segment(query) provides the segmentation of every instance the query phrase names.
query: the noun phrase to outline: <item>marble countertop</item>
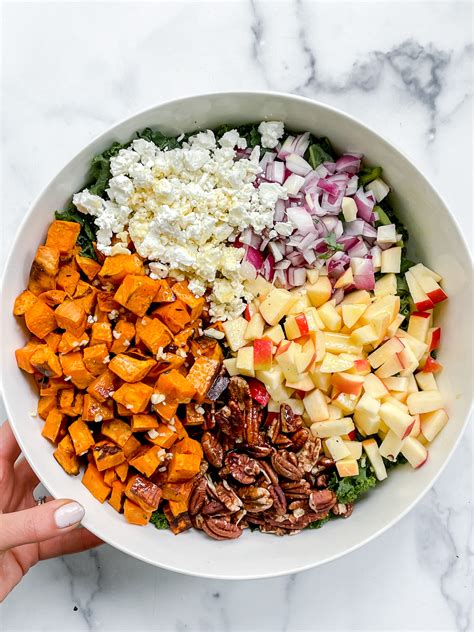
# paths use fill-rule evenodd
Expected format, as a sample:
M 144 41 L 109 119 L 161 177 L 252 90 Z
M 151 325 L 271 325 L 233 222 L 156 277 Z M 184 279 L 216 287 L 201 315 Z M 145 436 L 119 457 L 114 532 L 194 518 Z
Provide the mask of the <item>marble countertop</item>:
M 192 93 L 231 89 L 269 89 L 302 94 L 336 106 L 356 116 L 399 146 L 436 183 L 472 243 L 472 208 L 466 200 L 467 183 L 472 181 L 472 4 L 468 2 L 298 2 L 221 0 L 217 2 L 9 2 L 2 5 L 3 62 L 2 67 L 2 264 L 17 226 L 32 200 L 59 168 L 91 138 L 125 116 L 158 102 Z M 436 485 L 407 517 L 369 545 L 334 563 L 297 575 L 263 581 L 223 582 L 185 577 L 149 566 L 106 546 L 90 553 L 50 561 L 35 567 L 0 607 L 0 628 L 5 631 L 147 630 L 204 632 L 344 630 L 472 630 L 472 426 Z

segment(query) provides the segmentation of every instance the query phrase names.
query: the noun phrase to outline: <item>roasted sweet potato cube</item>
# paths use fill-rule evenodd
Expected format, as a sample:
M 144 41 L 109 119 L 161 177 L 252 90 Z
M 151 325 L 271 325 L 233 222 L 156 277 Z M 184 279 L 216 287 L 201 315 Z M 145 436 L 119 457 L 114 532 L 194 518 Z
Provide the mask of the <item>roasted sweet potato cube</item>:
M 66 293 L 61 290 L 56 289 L 52 290 L 49 290 L 41 293 L 38 297 L 39 300 L 41 300 L 49 306 L 54 307 L 62 303 L 66 298 Z
M 56 329 L 57 323 L 54 310 L 41 301 L 39 300 L 29 307 L 25 313 L 25 323 L 30 332 L 38 338 L 43 339 L 50 333 Z
M 128 480 L 125 491 L 126 496 L 131 500 L 147 511 L 155 511 L 158 507 L 161 497 L 161 489 L 151 481 L 144 477 L 137 474 L 134 475 Z
M 157 428 L 159 424 L 158 420 L 156 416 L 152 414 L 137 414 L 132 416 L 132 423 L 131 428 L 133 432 L 145 432 L 153 428 Z
M 75 454 L 75 450 L 71 438 L 69 434 L 66 434 L 63 438 L 58 444 L 58 448 L 62 450 L 71 454 Z
M 97 294 L 97 305 L 100 311 L 107 313 L 109 313 L 120 308 L 120 305 L 115 301 L 114 296 L 114 292 L 104 291 L 99 291 Z
M 116 511 L 120 513 L 123 509 L 123 505 L 125 493 L 125 483 L 119 480 L 114 480 L 111 484 L 111 494 L 108 502 Z M 104 483 L 106 477 L 110 470 L 108 470 L 104 476 Z
M 199 472 L 201 460 L 198 454 L 185 454 L 175 453 L 170 463 L 168 471 L 168 482 L 179 482 L 189 480 Z
M 194 395 L 196 391 L 194 384 L 175 369 L 174 369 L 166 373 L 161 374 L 157 382 L 156 387 L 159 392 L 165 395 L 167 399 L 181 403 L 188 403 Z
M 187 281 L 182 281 L 173 285 L 173 293 L 190 309 L 190 320 L 193 321 L 197 319 L 202 313 L 205 301 L 203 297 L 197 297 L 189 290 Z
M 116 293 L 114 299 L 124 307 L 128 309 L 138 316 L 144 316 L 151 304 L 156 291 L 156 282 L 147 276 L 143 275 L 128 274 L 123 280 Z
M 121 404 L 116 402 L 117 415 L 120 417 L 132 417 L 132 412 L 127 408 Z
M 52 409 L 48 414 L 42 430 L 42 436 L 50 440 L 52 443 L 57 444 L 65 435 L 67 431 L 66 426 L 66 420 L 64 415 L 57 409 Z
M 175 337 L 174 335 L 173 343 L 176 347 L 187 350 L 189 348 L 188 341 L 195 333 L 195 327 L 188 327 L 179 332 Z
M 123 451 L 128 461 L 133 455 L 134 455 L 141 446 L 141 443 L 132 435 L 127 441 L 123 447 Z
M 114 326 L 113 337 L 113 342 L 110 350 L 112 353 L 117 354 L 125 352 L 130 346 L 135 335 L 135 326 L 132 322 L 121 320 Z
M 119 480 L 123 482 L 126 481 L 128 473 L 129 465 L 127 461 L 125 461 L 119 465 L 114 468 Z M 124 453 L 125 455 L 125 450 Z
M 191 403 L 186 405 L 186 411 L 185 424 L 195 426 L 204 424 L 205 419 L 203 413 L 197 410 L 198 407 L 194 404 Z
M 119 254 L 105 258 L 99 276 L 102 281 L 111 283 L 118 284 L 128 275 L 144 275 L 144 268 L 143 263 L 139 256 L 135 253 L 131 254 Z
M 175 416 L 172 421 L 173 424 L 179 439 L 181 439 L 185 438 L 189 436 L 185 428 L 181 422 L 178 417 Z
M 153 391 L 153 388 L 141 382 L 138 382 L 133 384 L 125 383 L 113 394 L 113 399 L 127 408 L 131 413 L 136 414 L 144 412 L 147 408 Z
M 58 350 L 59 344 L 62 338 L 62 334 L 58 332 L 52 332 L 46 336 L 45 339 L 46 343 L 54 353 L 58 353 Z
M 86 453 L 95 443 L 93 436 L 87 424 L 79 418 L 69 426 L 69 434 L 73 443 L 75 452 L 79 456 Z
M 186 530 L 190 529 L 192 525 L 190 517 L 188 512 L 184 512 L 177 516 L 174 516 L 169 506 L 164 506 L 163 511 L 168 522 L 171 530 L 173 534 L 177 535 L 181 533 Z
M 114 394 L 120 383 L 119 377 L 107 369 L 105 371 L 93 380 L 87 389 L 87 392 L 100 402 L 104 402 Z
M 114 417 L 113 403 L 110 399 L 109 402 L 99 402 L 88 393 L 84 395 L 83 405 L 82 420 L 89 422 L 98 422 L 112 420 Z
M 44 345 L 38 340 L 30 340 L 25 346 L 15 351 L 15 355 L 17 364 L 19 368 L 28 373 L 33 374 L 35 371 L 34 367 L 31 364 L 31 358 L 36 351 Z
M 73 453 L 64 450 L 59 446 L 54 450 L 53 455 L 56 460 L 66 473 L 71 475 L 75 475 L 79 474 L 80 468 L 80 461 L 78 457 Z
M 153 311 L 153 314 L 158 316 L 171 331 L 176 334 L 184 328 L 191 320 L 191 318 L 185 304 L 180 300 L 178 299 L 172 303 L 163 306 Z
M 115 468 L 110 468 L 104 471 L 104 482 L 111 487 L 112 487 L 113 482 L 118 479 L 117 474 Z
M 89 341 L 89 336 L 85 332 L 78 336 L 71 332 L 65 331 L 61 336 L 61 338 L 57 350 L 60 354 L 65 354 L 71 351 L 78 350 L 82 347 L 86 346 Z
M 144 526 L 150 521 L 153 512 L 144 510 L 144 509 L 127 498 L 125 498 L 124 505 L 124 515 L 127 521 L 132 524 Z
M 179 402 L 166 400 L 153 405 L 153 410 L 162 418 L 166 421 L 170 421 L 176 414 L 178 408 Z
M 87 369 L 96 377 L 102 374 L 108 358 L 109 352 L 107 345 L 104 343 L 91 346 L 84 348 L 83 355 L 84 363 Z
M 179 438 L 177 433 L 175 429 L 169 425 L 160 423 L 155 429 L 153 433 L 147 435 L 147 440 L 154 444 L 161 447 L 165 449 L 169 449 Z
M 130 355 L 124 354 L 118 354 L 109 362 L 108 369 L 117 374 L 120 378 L 126 382 L 133 383 L 140 382 L 156 364 L 156 361 L 152 359 L 139 359 Z
M 63 372 L 58 358 L 49 346 L 46 344 L 38 347 L 30 357 L 30 362 L 35 371 L 48 377 L 62 377 Z
M 116 443 L 119 447 L 123 448 L 132 435 L 132 431 L 129 425 L 121 420 L 114 419 L 109 421 L 104 421 L 101 426 L 101 434 Z M 137 447 L 140 445 L 139 441 Z
M 40 393 L 41 396 L 47 396 L 52 395 L 56 396 L 58 392 L 66 388 L 70 388 L 72 384 L 70 384 L 62 378 L 48 378 L 44 376 L 38 376 L 39 380 L 38 381 Z
M 62 256 L 73 250 L 80 232 L 81 227 L 79 223 L 60 220 L 55 220 L 50 224 L 47 235 L 46 246 L 57 248 Z
M 88 279 L 90 281 L 92 281 L 101 269 L 101 265 L 93 259 L 89 257 L 85 257 L 80 255 L 76 255 L 75 259 L 78 266 Z
M 105 484 L 103 476 L 101 472 L 99 472 L 94 463 L 89 462 L 88 466 L 81 481 L 94 497 L 102 503 L 108 498 L 111 492 L 111 488 Z
M 149 376 L 148 374 L 148 379 L 157 379 L 160 374 L 167 372 L 173 369 L 177 369 L 184 365 L 186 361 L 186 356 L 182 357 L 170 352 L 166 352 L 159 357 L 157 365 L 151 370 Z
M 38 295 L 45 291 L 55 289 L 56 285 L 56 280 L 55 278 L 58 273 L 59 267 L 59 260 L 60 254 L 58 249 L 54 247 L 40 246 L 37 251 L 36 255 L 31 267 L 29 279 L 28 288 L 33 294 Z
M 80 279 L 80 274 L 73 266 L 69 265 L 65 265 L 60 268 L 57 278 L 56 282 L 57 288 L 63 290 L 71 297 L 73 296 L 76 290 L 77 285 Z
M 106 469 L 115 467 L 125 461 L 125 456 L 119 446 L 114 443 L 106 441 L 100 441 L 93 446 L 92 453 L 96 466 L 99 471 L 102 471 Z
M 145 346 L 153 355 L 157 354 L 160 348 L 162 350 L 172 341 L 173 337 L 169 329 L 158 319 L 145 316 L 136 320 L 136 336 L 137 342 L 142 342 Z
M 150 446 L 142 446 L 134 453 L 132 457 L 128 459 L 130 465 L 134 467 L 146 477 L 150 477 L 158 467 L 162 461 L 165 454 L 164 450 L 158 446 Z
M 37 412 L 40 418 L 41 418 L 45 421 L 48 416 L 49 412 L 55 408 L 57 403 L 57 399 L 56 395 L 50 395 L 46 396 L 40 397 L 38 401 Z
M 76 289 L 74 294 L 74 298 L 83 308 L 87 314 L 91 314 L 93 311 L 96 302 L 97 290 L 91 285 L 81 280 L 77 284 Z
M 58 407 L 61 413 L 66 414 L 63 409 L 69 409 L 73 404 L 75 396 L 75 389 L 72 387 L 60 391 L 58 395 Z
M 203 457 L 203 450 L 199 442 L 189 437 L 185 437 L 173 445 L 171 452 L 174 454 L 193 454 L 197 455 L 201 460 Z
M 187 376 L 187 380 L 191 383 L 195 390 L 194 398 L 198 403 L 202 403 L 205 399 L 206 395 L 214 380 L 220 366 L 219 362 L 211 358 L 202 356 L 197 357 Z
M 62 401 L 61 397 L 63 393 L 70 392 L 68 388 L 59 392 L 60 406 L 60 411 L 64 414 L 70 417 L 77 417 L 82 415 L 83 409 L 83 404 L 84 396 L 82 392 L 76 391 L 72 389 L 72 393 L 64 403 L 62 406 Z
M 185 501 L 181 500 L 177 501 L 169 500 L 169 507 L 174 517 L 177 517 L 186 512 L 187 512 L 188 508 L 188 503 Z
M 79 336 L 84 333 L 86 326 L 86 313 L 82 305 L 77 300 L 68 300 L 57 306 L 54 313 L 54 314 L 59 327 L 76 335 Z
M 113 339 L 112 332 L 112 328 L 109 322 L 97 322 L 92 325 L 91 331 L 90 346 L 98 344 L 106 344 L 109 349 L 111 347 Z
M 79 389 L 87 389 L 90 384 L 94 381 L 94 377 L 86 368 L 83 361 L 83 357 L 81 351 L 75 351 L 64 355 L 60 355 L 59 357 L 63 372 L 66 377 L 70 377 L 72 383 Z
M 167 482 L 162 489 L 162 495 L 163 499 L 175 501 L 182 501 L 187 502 L 189 498 L 194 485 L 194 480 L 190 480 L 182 483 L 171 483 Z
M 173 302 L 176 298 L 167 280 L 161 279 L 156 281 L 157 289 L 156 293 L 154 297 L 153 302 L 162 303 L 168 303 Z
M 25 290 L 16 297 L 13 310 L 13 314 L 16 316 L 24 315 L 28 308 L 32 306 L 38 299 L 36 295 L 29 290 Z

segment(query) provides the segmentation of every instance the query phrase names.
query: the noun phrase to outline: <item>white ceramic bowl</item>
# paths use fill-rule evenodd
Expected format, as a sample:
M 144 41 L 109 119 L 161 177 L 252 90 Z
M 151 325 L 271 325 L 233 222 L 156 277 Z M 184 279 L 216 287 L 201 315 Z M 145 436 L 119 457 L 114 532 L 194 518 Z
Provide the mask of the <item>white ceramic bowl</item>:
M 467 421 L 471 403 L 471 375 L 466 369 L 472 354 L 472 265 L 468 251 L 456 222 L 437 193 L 418 170 L 399 151 L 368 128 L 340 111 L 304 98 L 280 94 L 239 92 L 195 96 L 166 103 L 140 113 L 122 122 L 100 136 L 74 157 L 50 183 L 32 206 L 20 228 L 6 267 L 1 297 L 3 342 L 1 350 L 4 398 L 14 432 L 27 459 L 53 496 L 77 499 L 87 508 L 84 525 L 111 545 L 146 562 L 165 568 L 197 576 L 233 579 L 269 577 L 307 569 L 337 558 L 369 541 L 397 522 L 427 491 L 448 461 Z M 288 128 L 328 136 L 337 149 L 362 151 L 370 165 L 383 165 L 385 178 L 396 192 L 395 209 L 410 230 L 412 254 L 442 275 L 450 300 L 439 309 L 437 318 L 443 329 L 443 342 L 440 357 L 446 368 L 438 380 L 450 414 L 450 422 L 431 447 L 428 462 L 416 472 L 408 466 L 400 468 L 385 482 L 360 502 L 349 520 L 334 521 L 320 530 L 302 532 L 296 537 L 277 537 L 246 532 L 236 541 L 216 542 L 195 531 L 186 532 L 178 537 L 150 526 L 144 528 L 130 525 L 106 503 L 101 506 L 81 483 L 80 477 L 68 477 L 52 457 L 52 447 L 40 434 L 42 421 L 29 415 L 36 407 L 37 395 L 30 381 L 15 367 L 14 350 L 25 343 L 25 332 L 11 313 L 14 297 L 25 287 L 31 262 L 38 246 L 43 241 L 54 210 L 64 206 L 72 194 L 83 186 L 90 159 L 116 140 L 128 141 L 136 130 L 151 126 L 173 134 L 230 123 L 256 122 L 263 119 L 283 120 Z

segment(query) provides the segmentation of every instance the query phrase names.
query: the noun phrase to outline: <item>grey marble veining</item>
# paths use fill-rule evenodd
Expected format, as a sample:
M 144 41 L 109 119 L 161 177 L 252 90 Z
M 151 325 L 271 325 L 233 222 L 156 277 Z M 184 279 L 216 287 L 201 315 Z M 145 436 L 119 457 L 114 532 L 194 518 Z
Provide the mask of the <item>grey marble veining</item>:
M 173 2 L 3 3 L 2 10 L 2 263 L 18 223 L 31 201 L 66 160 L 95 135 L 128 114 L 159 101 L 190 93 L 236 89 L 268 89 L 292 92 L 325 101 L 356 116 L 402 148 L 436 184 L 472 242 L 472 211 L 466 183 L 472 180 L 472 71 L 473 55 L 471 2 L 338 2 L 222 0 L 218 2 Z M 158 630 L 166 632 L 205 632 L 345 630 L 472 630 L 472 430 L 465 438 L 434 487 L 413 511 L 391 530 L 363 548 L 327 566 L 293 576 L 262 581 L 233 583 L 191 578 L 150 567 L 106 546 L 87 554 L 49 561 L 35 568 L 0 608 L 1 631 Z

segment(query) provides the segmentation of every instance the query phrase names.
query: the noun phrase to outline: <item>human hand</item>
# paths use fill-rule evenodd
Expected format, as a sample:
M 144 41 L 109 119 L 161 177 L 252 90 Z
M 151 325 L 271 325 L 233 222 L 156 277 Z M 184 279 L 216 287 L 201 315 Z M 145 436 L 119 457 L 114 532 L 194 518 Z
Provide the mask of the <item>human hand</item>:
M 33 492 L 39 481 L 24 457 L 17 461 L 20 451 L 8 422 L 4 422 L 0 429 L 0 602 L 9 594 L 31 567 L 39 561 L 62 555 L 83 551 L 101 544 L 102 540 L 83 528 L 77 528 L 84 515 L 84 508 L 78 503 L 67 499 L 53 500 L 37 505 Z

